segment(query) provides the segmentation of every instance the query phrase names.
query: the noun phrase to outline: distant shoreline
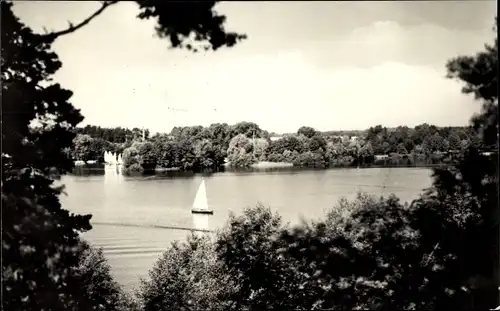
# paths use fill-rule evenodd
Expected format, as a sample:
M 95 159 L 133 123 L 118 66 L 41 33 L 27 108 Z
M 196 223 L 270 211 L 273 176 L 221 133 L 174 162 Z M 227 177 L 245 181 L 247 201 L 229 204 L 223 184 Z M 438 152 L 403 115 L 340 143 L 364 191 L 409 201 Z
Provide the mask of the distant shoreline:
M 178 171 L 182 170 L 178 167 L 174 167 L 170 168 L 155 168 L 155 172 L 162 172 L 174 171 Z
M 383 165 L 351 166 L 342 166 L 321 168 L 305 167 L 297 167 L 290 163 L 282 162 L 277 163 L 264 161 L 262 162 L 254 163 L 251 167 L 243 168 L 235 168 L 225 167 L 221 170 L 207 171 L 185 171 L 179 168 L 158 168 L 153 172 L 146 174 L 139 173 L 123 174 L 129 176 L 135 176 L 139 175 L 144 176 L 148 176 L 158 174 L 170 174 L 170 173 L 181 176 L 187 175 L 192 176 L 195 174 L 230 172 L 260 172 L 280 170 L 289 170 L 299 171 L 320 170 L 351 169 L 388 168 L 402 168 L 425 169 L 431 169 L 446 166 L 446 164 L 430 164 L 408 165 L 393 165 L 389 164 Z M 104 166 L 101 167 L 93 165 L 91 166 L 78 166 L 68 175 L 87 175 L 87 173 L 94 172 L 89 175 L 104 175 L 105 170 Z

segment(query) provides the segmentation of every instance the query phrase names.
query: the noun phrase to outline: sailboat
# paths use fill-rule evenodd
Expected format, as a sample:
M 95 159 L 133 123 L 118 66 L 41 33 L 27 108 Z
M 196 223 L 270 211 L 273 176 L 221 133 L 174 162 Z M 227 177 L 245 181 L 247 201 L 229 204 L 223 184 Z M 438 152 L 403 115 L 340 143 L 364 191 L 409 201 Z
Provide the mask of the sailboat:
M 208 204 L 206 192 L 205 180 L 203 178 L 202 181 L 199 187 L 195 197 L 191 212 L 194 214 L 213 214 L 213 210 L 210 210 Z

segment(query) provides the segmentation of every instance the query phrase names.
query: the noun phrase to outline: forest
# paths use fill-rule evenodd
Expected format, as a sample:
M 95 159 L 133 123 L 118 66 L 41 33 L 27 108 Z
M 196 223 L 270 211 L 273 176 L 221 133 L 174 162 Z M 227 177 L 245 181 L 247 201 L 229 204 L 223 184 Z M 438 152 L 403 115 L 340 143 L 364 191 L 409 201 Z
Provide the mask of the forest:
M 302 126 L 294 134 L 274 135 L 272 140 L 270 134 L 253 122 L 242 122 L 232 125 L 218 123 L 208 126 L 174 127 L 170 133 L 157 133 L 151 137 L 149 130 L 118 128 L 104 128 L 97 126 L 78 127 L 71 155 L 74 160 L 94 160 L 103 161 L 104 150 L 123 154 L 124 168 L 125 172 L 150 172 L 156 169 L 170 169 L 191 170 L 218 169 L 226 163 L 233 167 L 247 167 L 256 162 L 282 162 L 291 163 L 295 166 L 320 168 L 379 165 L 409 165 L 422 166 L 432 164 L 443 164 L 452 157 L 471 146 L 478 148 L 484 147 L 476 131 L 471 126 L 457 127 L 439 127 L 425 123 L 412 128 L 404 126 L 389 128 L 378 125 L 362 131 L 338 131 L 320 132 L 309 126 Z

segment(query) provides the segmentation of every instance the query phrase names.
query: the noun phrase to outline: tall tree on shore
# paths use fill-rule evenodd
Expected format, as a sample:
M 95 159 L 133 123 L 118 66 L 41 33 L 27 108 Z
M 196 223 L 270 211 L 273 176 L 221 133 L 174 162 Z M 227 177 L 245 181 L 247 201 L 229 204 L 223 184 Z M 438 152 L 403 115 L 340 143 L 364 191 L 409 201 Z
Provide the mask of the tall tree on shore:
M 467 268 L 459 270 L 464 287 L 473 298 L 475 302 L 474 309 L 490 308 L 498 304 L 499 272 L 499 223 L 500 215 L 498 203 L 498 48 L 497 35 L 493 44 L 485 44 L 485 50 L 473 56 L 460 56 L 450 60 L 447 64 L 448 76 L 462 81 L 465 85 L 461 91 L 466 94 L 472 94 L 482 105 L 482 111 L 473 117 L 471 121 L 475 129 L 479 132 L 481 141 L 472 144 L 462 158 L 449 168 L 435 171 L 435 186 L 439 191 L 434 192 L 433 198 L 442 200 L 452 197 L 464 198 L 456 209 L 449 212 L 455 219 L 460 215 L 461 221 L 455 225 L 463 231 L 451 235 L 455 240 L 461 239 L 455 243 L 459 265 Z M 486 156 L 479 153 L 478 146 L 496 146 L 496 156 Z M 497 17 L 493 29 L 497 33 Z M 473 135 L 472 139 L 479 138 Z
M 482 112 L 472 118 L 473 126 L 481 133 L 483 140 L 486 145 L 498 145 L 498 48 L 498 41 L 495 37 L 493 44 L 485 44 L 485 51 L 482 51 L 473 56 L 460 56 L 450 60 L 447 64 L 448 77 L 462 81 L 464 85 L 461 91 L 466 94 L 473 94 L 476 99 L 481 101 L 482 105 Z M 496 16 L 493 30 L 497 33 L 497 18 Z

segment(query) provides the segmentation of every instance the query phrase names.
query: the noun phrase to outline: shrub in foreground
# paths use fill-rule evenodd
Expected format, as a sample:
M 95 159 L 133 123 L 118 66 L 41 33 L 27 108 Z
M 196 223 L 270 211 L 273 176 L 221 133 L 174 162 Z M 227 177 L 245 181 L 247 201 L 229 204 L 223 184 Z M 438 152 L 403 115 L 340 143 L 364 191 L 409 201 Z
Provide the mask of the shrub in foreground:
M 236 285 L 228 276 L 223 265 L 218 259 L 214 250 L 214 246 L 209 237 L 190 235 L 185 243 L 174 242 L 171 246 L 156 263 L 149 273 L 149 279 L 142 280 L 138 295 L 139 300 L 144 310 L 215 310 L 224 309 L 229 296 L 238 289 Z
M 138 305 L 131 296 L 125 293 L 118 283 L 114 280 L 111 274 L 111 268 L 104 256 L 102 249 L 93 247 L 82 241 L 82 247 L 83 251 L 80 258 L 79 265 L 74 268 L 74 277 L 76 282 L 80 285 L 79 290 L 84 297 L 78 301 L 77 310 L 85 310 L 122 311 L 130 311 L 139 310 Z

